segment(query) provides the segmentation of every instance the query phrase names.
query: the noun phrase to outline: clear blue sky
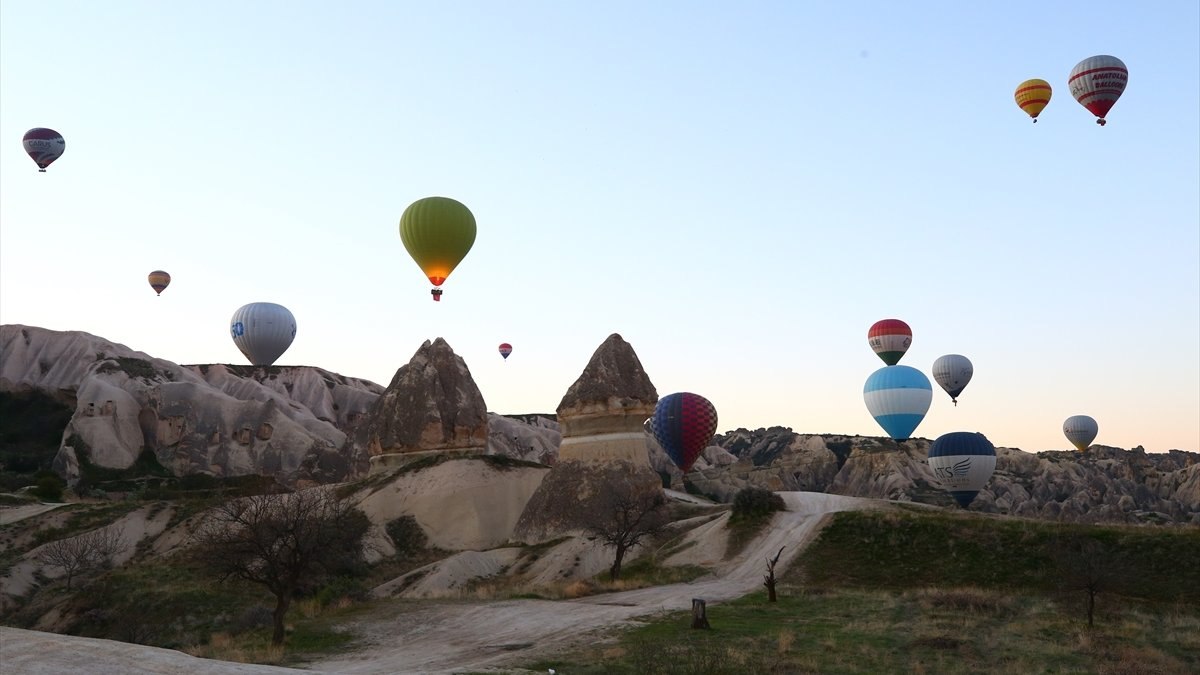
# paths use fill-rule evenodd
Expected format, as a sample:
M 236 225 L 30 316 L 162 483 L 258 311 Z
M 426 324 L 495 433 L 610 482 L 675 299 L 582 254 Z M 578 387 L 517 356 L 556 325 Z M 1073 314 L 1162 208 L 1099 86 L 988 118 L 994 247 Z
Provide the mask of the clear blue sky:
M 956 409 L 939 388 L 917 436 L 979 430 L 997 444 L 1033 451 L 1069 448 L 1060 426 L 1070 414 L 1091 414 L 1099 422 L 1098 444 L 1200 450 L 1200 7 L 1194 0 L 1131 2 L 286 2 L 63 2 L 3 0 L 0 17 L 0 321 L 91 333 L 178 363 L 246 362 L 229 337 L 228 318 L 245 302 L 278 301 L 297 316 L 299 334 L 279 365 L 311 365 L 386 384 L 424 340 L 442 336 L 467 362 L 491 410 L 501 413 L 552 412 L 600 342 L 616 331 L 632 344 L 660 395 L 691 390 L 714 401 L 722 430 L 783 424 L 799 432 L 883 435 L 863 404 L 862 384 L 882 363 L 867 346 L 866 331 L 878 318 L 902 318 L 914 329 L 914 344 L 901 363 L 925 370 L 943 353 L 962 353 L 977 371 Z M 445 285 L 443 303 L 431 303 L 428 284 L 401 244 L 396 224 L 406 205 L 428 195 L 452 196 L 472 208 L 480 227 L 476 245 Z M 1101 129 L 1067 91 L 1067 75 L 1076 62 L 1098 53 L 1119 56 L 1130 69 L 1129 87 Z M 21 149 L 25 129 L 51 126 L 67 138 L 66 154 L 42 175 Z M 1055 95 L 1035 126 L 1013 102 L 1015 85 L 1034 76 L 1050 81 Z M 157 298 L 144 278 L 154 268 L 172 273 L 172 286 Z M 495 351 L 502 340 L 515 346 L 507 363 Z

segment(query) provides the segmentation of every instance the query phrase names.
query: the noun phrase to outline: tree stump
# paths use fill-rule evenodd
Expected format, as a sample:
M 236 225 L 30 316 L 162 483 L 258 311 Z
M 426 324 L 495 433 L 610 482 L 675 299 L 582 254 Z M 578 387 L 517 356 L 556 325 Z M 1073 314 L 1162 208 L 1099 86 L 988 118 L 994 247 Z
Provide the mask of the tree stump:
M 706 602 L 702 599 L 692 598 L 692 629 L 710 629 L 711 627 L 707 619 L 706 612 Z

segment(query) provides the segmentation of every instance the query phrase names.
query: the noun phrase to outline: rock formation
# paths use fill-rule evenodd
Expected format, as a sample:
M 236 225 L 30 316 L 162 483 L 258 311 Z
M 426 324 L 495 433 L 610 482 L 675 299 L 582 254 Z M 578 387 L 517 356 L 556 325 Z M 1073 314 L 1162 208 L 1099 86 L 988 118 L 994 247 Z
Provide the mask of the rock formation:
M 539 415 L 508 416 L 489 413 L 488 420 L 488 454 L 504 455 L 518 459 L 552 466 L 557 461 L 558 451 L 561 440 L 561 433 L 559 425 L 553 416 Z
M 545 467 L 489 456 L 477 457 L 429 458 L 433 466 L 422 467 L 414 463 L 377 483 L 373 478 L 358 499 L 360 507 L 373 523 L 384 529 L 389 522 L 402 516 L 412 516 L 425 534 L 430 545 L 443 550 L 487 550 L 508 542 L 525 505 L 549 469 Z M 372 556 L 390 556 L 394 551 L 391 540 L 382 536 L 372 548 Z
M 372 471 L 400 465 L 426 455 L 449 452 L 466 455 L 485 454 L 488 441 L 488 418 L 485 402 L 465 363 L 441 337 L 433 341 L 425 341 L 409 362 L 399 368 L 386 390 L 373 404 L 358 427 L 354 443 L 369 456 Z
M 344 481 L 367 472 L 371 437 L 376 452 L 453 451 L 496 454 L 552 465 L 566 459 L 582 465 L 563 467 L 527 507 L 520 535 L 532 541 L 557 528 L 579 526 L 577 521 L 535 515 L 534 510 L 568 514 L 577 490 L 587 494 L 608 479 L 622 484 L 624 474 L 598 469 L 607 459 L 631 463 L 630 476 L 657 475 L 672 486 L 729 502 L 742 487 L 811 491 L 952 505 L 925 463 L 929 441 L 917 438 L 900 444 L 887 438 L 823 434 L 798 434 L 787 428 L 740 429 L 717 436 L 686 479 L 640 426 L 652 412 L 658 396 L 631 347 L 615 334 L 606 340 L 562 400 L 557 415 L 500 415 L 488 413 L 464 363 L 440 340 L 425 346 L 395 377 L 393 389 L 408 381 L 410 392 L 383 397 L 384 387 L 317 368 L 214 365 L 179 366 L 83 332 L 0 325 L 0 395 L 19 396 L 34 390 L 53 397 L 74 411 L 64 429 L 58 421 L 53 432 L 61 435 L 55 466 L 60 474 L 76 482 L 85 461 L 104 468 L 128 469 L 145 450 L 174 474 L 269 475 L 289 484 Z M 1200 523 L 1200 453 L 1175 450 L 1162 454 L 1095 446 L 1086 453 L 1048 451 L 1035 454 L 998 447 L 996 472 L 970 509 L 1065 522 Z M 374 405 L 394 411 L 365 422 Z
M 234 366 L 181 366 L 80 331 L 63 332 L 18 325 L 0 325 L 0 391 L 16 394 L 37 389 L 75 408 L 53 466 L 71 482 L 78 480 L 83 459 L 99 467 L 121 469 L 131 467 L 143 451 L 150 450 L 159 464 L 176 474 L 203 473 L 220 476 L 253 474 L 272 475 L 284 483 L 344 480 L 350 473 L 350 461 L 341 452 L 350 420 L 383 391 L 381 386 L 313 368 L 240 369 Z M 291 397 L 294 391 L 302 395 L 304 402 Z M 316 405 L 317 414 L 305 404 Z
M 617 334 L 612 334 L 600 345 L 580 376 L 570 387 L 557 408 L 557 419 L 562 435 L 557 461 L 528 502 L 514 531 L 514 537 L 526 542 L 543 541 L 552 537 L 584 529 L 588 523 L 603 517 L 605 497 L 616 492 L 632 495 L 661 490 L 662 481 L 648 462 L 646 435 L 642 426 L 646 418 L 652 415 L 658 396 L 632 347 Z
M 1095 445 L 1085 453 L 1052 451 L 1033 454 L 1010 448 L 997 448 L 997 470 L 971 506 L 971 510 L 1069 522 L 1144 523 L 1200 523 L 1200 453 L 1175 450 L 1165 453 L 1147 453 L 1141 448 L 1126 450 Z M 781 426 L 751 431 L 740 429 L 717 437 L 716 442 L 738 458 L 734 464 L 695 471 L 673 484 L 727 502 L 743 487 L 756 486 L 776 490 L 799 490 L 954 506 L 948 494 L 939 486 L 926 462 L 930 441 L 918 438 L 900 443 L 886 438 L 854 436 L 797 434 Z

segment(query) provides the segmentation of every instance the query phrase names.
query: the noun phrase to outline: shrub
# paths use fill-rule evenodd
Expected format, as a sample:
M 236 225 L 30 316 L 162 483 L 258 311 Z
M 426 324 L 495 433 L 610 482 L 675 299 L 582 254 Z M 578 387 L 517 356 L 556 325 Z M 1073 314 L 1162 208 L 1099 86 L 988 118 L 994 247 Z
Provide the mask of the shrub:
M 42 500 L 52 502 L 57 502 L 61 500 L 63 495 L 65 484 L 63 480 L 55 474 L 48 472 L 39 472 L 37 477 L 35 486 L 30 492 Z
M 384 528 L 394 544 L 397 556 L 406 556 L 415 554 L 427 546 L 427 537 L 413 516 L 407 515 L 388 522 Z
M 271 626 L 273 619 L 271 609 L 261 605 L 255 605 L 244 610 L 231 622 L 230 630 L 235 634 L 241 634 L 254 630 Z
M 774 512 L 786 510 L 786 506 L 781 496 L 767 489 L 752 486 L 741 489 L 735 496 L 732 507 L 731 520 L 758 520 L 767 517 Z

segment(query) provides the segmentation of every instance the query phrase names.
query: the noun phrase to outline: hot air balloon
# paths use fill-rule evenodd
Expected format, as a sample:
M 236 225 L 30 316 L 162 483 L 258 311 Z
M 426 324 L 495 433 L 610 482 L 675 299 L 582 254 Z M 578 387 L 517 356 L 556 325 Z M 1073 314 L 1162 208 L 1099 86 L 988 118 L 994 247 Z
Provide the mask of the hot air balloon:
M 401 217 L 399 227 L 401 239 L 407 251 L 435 287 L 431 291 L 434 300 L 438 302 L 443 291 L 439 288 L 472 247 L 476 237 L 476 220 L 467 207 L 454 199 L 434 196 L 417 200 L 407 207 Z
M 1066 437 L 1078 451 L 1083 452 L 1087 450 L 1098 434 L 1098 425 L 1095 419 L 1086 415 L 1075 415 L 1066 419 L 1063 426 L 1063 431 Z
M 148 275 L 148 280 L 150 285 L 157 295 L 161 295 L 161 293 L 170 284 L 171 278 L 167 272 L 159 270 L 155 270 Z
M 1052 94 L 1051 86 L 1043 79 L 1031 79 L 1023 82 L 1018 86 L 1014 94 L 1017 105 L 1032 118 L 1035 124 L 1038 116 L 1050 101 Z
M 232 316 L 230 330 L 234 343 L 252 364 L 258 366 L 270 366 L 289 348 L 295 336 L 297 328 L 295 318 L 289 310 L 281 305 L 267 302 L 257 302 L 241 306 Z
M 939 357 L 933 364 L 932 371 L 934 379 L 951 397 L 956 407 L 957 397 L 967 385 L 973 376 L 973 365 L 965 356 L 950 354 Z
M 687 392 L 669 394 L 658 401 L 652 418 L 645 422 L 644 426 L 655 438 L 680 470 L 686 474 L 713 438 L 718 422 L 716 410 L 710 401 L 699 395 Z
M 962 508 L 967 508 L 993 474 L 996 463 L 995 447 L 983 434 L 972 432 L 951 432 L 937 438 L 928 452 L 928 463 L 939 483 L 948 490 Z
M 1125 90 L 1128 80 L 1128 71 L 1124 63 L 1118 58 L 1107 55 L 1099 55 L 1082 60 L 1071 70 L 1068 82 L 1071 94 L 1077 101 L 1097 117 L 1097 124 L 1102 126 L 1106 124 L 1106 115 Z
M 45 172 L 47 167 L 61 156 L 65 150 L 65 140 L 62 135 L 52 129 L 44 128 L 35 128 L 26 132 L 23 137 L 23 145 L 25 150 L 38 166 L 40 172 Z
M 869 412 L 891 438 L 898 441 L 908 439 L 927 413 L 932 399 L 932 387 L 927 377 L 919 370 L 907 366 L 895 365 L 879 369 L 868 378 L 864 387 L 864 399 Z
M 512 346 L 508 343 L 501 343 L 499 346 L 499 352 L 504 359 L 506 360 L 512 351 Z
M 868 338 L 869 344 L 875 353 L 889 366 L 896 365 L 910 346 L 912 338 L 911 329 L 905 322 L 897 319 L 886 319 L 877 322 L 871 326 L 868 332 Z

